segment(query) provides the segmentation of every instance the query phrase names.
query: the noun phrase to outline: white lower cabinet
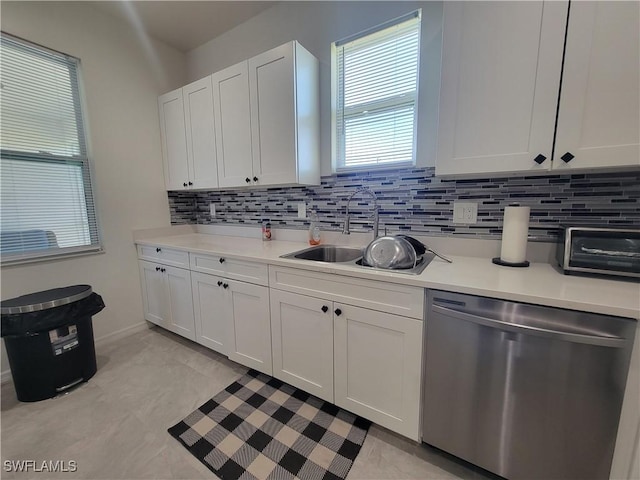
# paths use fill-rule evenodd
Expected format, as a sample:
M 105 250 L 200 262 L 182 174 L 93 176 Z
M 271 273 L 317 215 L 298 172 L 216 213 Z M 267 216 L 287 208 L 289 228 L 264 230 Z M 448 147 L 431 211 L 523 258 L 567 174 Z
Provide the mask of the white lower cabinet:
M 167 328 L 167 310 L 165 302 L 166 300 L 166 290 L 163 275 L 158 264 L 141 260 L 139 262 L 139 268 L 142 287 L 143 305 L 144 318 L 150 322 L 162 327 Z
M 222 278 L 196 272 L 191 273 L 192 281 L 193 303 L 194 308 L 196 341 L 201 344 L 224 355 L 228 355 L 228 330 L 229 316 L 226 306 L 226 297 Z
M 330 402 L 334 402 L 333 373 L 333 302 L 322 299 L 272 289 L 270 293 L 273 363 L 273 375 L 286 382 Z
M 269 300 L 269 291 L 268 287 L 224 279 L 223 288 L 226 302 L 225 307 L 230 320 L 229 343 L 228 358 L 249 367 L 271 375 L 272 369 L 271 334 Z M 229 285 L 225 289 L 224 285 Z
M 334 307 L 335 391 L 335 404 L 416 441 L 420 440 L 419 420 L 423 321 L 336 303 Z
M 181 268 L 140 260 L 139 264 L 143 294 L 143 307 L 145 319 L 155 324 L 165 328 L 189 339 L 195 340 L 195 329 L 191 282 L 191 272 Z
M 190 263 L 176 253 L 168 257 L 173 262 L 190 266 L 192 270 L 139 259 L 145 319 L 223 354 L 233 361 L 270 375 L 414 440 L 420 441 L 419 423 L 424 289 L 283 267 L 269 267 L 269 288 L 265 266 L 248 262 L 242 264 L 220 257 L 189 253 Z M 162 247 L 148 246 L 145 258 L 162 257 Z M 262 285 L 230 278 L 225 275 L 249 278 Z

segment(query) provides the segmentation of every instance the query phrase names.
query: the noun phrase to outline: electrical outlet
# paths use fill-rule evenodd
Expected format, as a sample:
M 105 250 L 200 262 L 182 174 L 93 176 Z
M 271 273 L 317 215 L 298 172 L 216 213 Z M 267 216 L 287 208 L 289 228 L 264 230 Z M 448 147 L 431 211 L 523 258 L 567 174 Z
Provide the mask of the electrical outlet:
M 297 208 L 298 206 L 298 218 L 306 218 L 306 203 L 304 202 L 299 202 Z
M 454 202 L 454 210 L 453 221 L 454 223 L 469 224 L 473 224 L 477 223 L 477 204 L 470 202 Z
M 215 218 L 216 216 L 216 208 L 214 203 L 210 203 L 210 214 L 211 218 Z

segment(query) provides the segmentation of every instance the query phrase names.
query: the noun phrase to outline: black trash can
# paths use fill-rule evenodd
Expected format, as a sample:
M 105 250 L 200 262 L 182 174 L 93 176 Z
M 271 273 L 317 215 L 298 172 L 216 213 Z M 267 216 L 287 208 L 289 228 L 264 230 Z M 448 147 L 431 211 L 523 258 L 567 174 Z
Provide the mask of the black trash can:
M 24 402 L 33 402 L 53 397 L 79 383 L 88 381 L 97 371 L 92 322 L 92 316 L 104 309 L 104 304 L 100 295 L 93 293 L 90 285 L 76 285 L 29 294 L 0 302 L 1 322 L 1 335 L 4 339 L 14 384 L 18 399 Z

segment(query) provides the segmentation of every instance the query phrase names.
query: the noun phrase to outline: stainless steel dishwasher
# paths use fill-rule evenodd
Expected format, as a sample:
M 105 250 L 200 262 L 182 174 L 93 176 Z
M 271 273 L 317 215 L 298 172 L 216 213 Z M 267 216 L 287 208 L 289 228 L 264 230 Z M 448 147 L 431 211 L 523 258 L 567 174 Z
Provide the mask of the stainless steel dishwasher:
M 429 291 L 426 323 L 423 395 L 423 441 L 508 479 L 608 479 L 610 470 L 636 324 L 633 320 L 452 293 Z

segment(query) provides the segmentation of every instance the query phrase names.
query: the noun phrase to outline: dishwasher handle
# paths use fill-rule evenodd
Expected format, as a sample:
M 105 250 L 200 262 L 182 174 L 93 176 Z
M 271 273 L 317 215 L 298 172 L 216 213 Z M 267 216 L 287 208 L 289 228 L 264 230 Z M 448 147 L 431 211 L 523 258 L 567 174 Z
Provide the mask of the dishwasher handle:
M 525 325 L 521 325 L 494 319 L 487 318 L 439 305 L 433 303 L 432 308 L 433 312 L 465 321 L 470 322 L 489 327 L 511 332 L 566 341 L 576 343 L 587 344 L 604 347 L 621 348 L 627 344 L 624 338 L 612 336 L 601 336 L 582 334 L 560 331 Z

